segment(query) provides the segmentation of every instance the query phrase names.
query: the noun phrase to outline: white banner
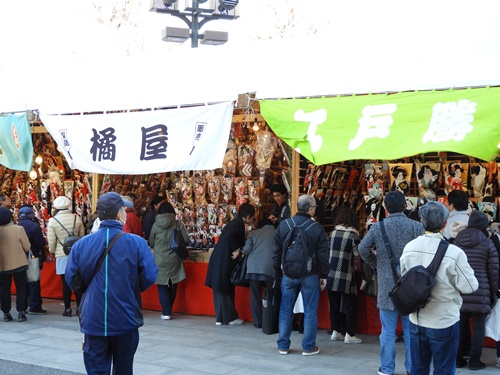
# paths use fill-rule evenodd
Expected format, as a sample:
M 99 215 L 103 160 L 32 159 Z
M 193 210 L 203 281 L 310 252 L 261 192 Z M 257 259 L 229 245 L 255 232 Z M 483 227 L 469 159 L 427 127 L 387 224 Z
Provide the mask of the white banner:
M 41 115 L 41 120 L 64 153 L 70 167 L 86 172 L 109 174 L 143 174 L 185 170 L 204 170 L 221 168 L 228 141 L 233 112 L 233 101 L 221 104 L 166 110 L 108 114 L 88 115 Z

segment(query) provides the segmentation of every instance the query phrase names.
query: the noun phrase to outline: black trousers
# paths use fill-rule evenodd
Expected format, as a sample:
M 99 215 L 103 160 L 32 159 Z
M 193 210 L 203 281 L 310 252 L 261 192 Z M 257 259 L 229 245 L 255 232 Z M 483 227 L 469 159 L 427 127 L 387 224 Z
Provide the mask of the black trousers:
M 347 333 L 351 336 L 355 336 L 357 312 L 357 296 L 354 294 L 348 294 L 332 291 L 328 291 L 328 295 L 330 307 L 330 317 L 331 329 L 343 334 Z
M 254 326 L 262 326 L 262 307 L 263 287 L 271 290 L 273 282 L 267 281 L 253 280 L 249 279 L 250 291 L 250 305 L 252 318 Z
M 64 275 L 60 275 L 62 280 L 63 286 L 63 290 L 62 288 L 63 294 L 63 300 L 65 308 L 65 310 L 71 308 L 71 301 L 72 291 L 68 284 L 67 284 L 65 279 L 65 275 L 63 274 Z M 77 309 L 80 304 L 82 296 L 82 294 L 78 293 L 75 292 L 76 305 Z
M 472 313 L 460 312 L 460 333 L 459 346 L 457 356 L 458 361 L 468 354 L 470 355 L 469 364 L 478 364 L 481 356 L 484 341 L 485 323 L 487 314 L 477 313 Z M 470 319 L 472 322 L 472 335 L 470 331 Z
M 4 273 L 0 274 L 0 301 L 1 309 L 3 313 L 9 313 L 11 309 L 11 288 L 12 280 L 13 278 L 16 288 L 16 310 L 19 312 L 25 312 L 27 305 L 27 294 L 26 289 L 27 279 L 26 270 L 23 271 L 7 274 Z
M 213 289 L 214 306 L 216 317 L 216 322 L 220 322 L 224 325 L 226 325 L 230 322 L 238 318 L 238 314 L 235 307 L 234 302 L 234 288 L 232 295 L 224 294 L 218 291 Z

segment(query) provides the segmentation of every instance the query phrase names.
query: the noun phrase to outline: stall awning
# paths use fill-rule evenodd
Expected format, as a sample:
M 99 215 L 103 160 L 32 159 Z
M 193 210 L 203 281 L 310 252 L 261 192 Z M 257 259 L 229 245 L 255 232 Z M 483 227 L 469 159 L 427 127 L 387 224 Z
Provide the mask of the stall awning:
M 87 172 L 117 174 L 146 174 L 185 170 L 209 170 L 221 167 L 227 144 L 233 113 L 233 102 L 212 105 L 166 110 L 120 113 L 58 116 L 54 115 L 41 115 L 41 119 L 54 139 L 62 150 L 70 168 Z
M 260 101 L 262 114 L 274 132 L 289 145 L 315 164 L 320 165 L 344 160 L 363 159 L 396 159 L 421 153 L 441 151 L 452 151 L 469 155 L 485 160 L 493 160 L 497 154 L 500 141 L 500 113 L 498 109 L 500 102 L 500 87 L 471 89 L 396 93 L 392 94 L 345 96 L 311 99 L 267 100 Z

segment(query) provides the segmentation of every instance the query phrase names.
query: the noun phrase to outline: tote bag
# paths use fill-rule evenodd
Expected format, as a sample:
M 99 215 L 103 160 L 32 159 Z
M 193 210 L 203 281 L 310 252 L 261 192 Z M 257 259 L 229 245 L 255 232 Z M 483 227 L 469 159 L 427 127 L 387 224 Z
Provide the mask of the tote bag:
M 249 283 L 247 279 L 246 280 L 247 264 L 247 260 L 248 256 L 244 255 L 246 256 L 243 256 L 238 264 L 233 270 L 230 277 L 231 282 L 233 285 L 245 287 L 249 287 Z
M 171 244 L 171 248 L 182 260 L 186 260 L 189 256 L 189 252 L 188 251 L 181 231 L 178 227 L 178 223 L 177 220 L 172 231 Z
M 40 275 L 39 258 L 36 257 L 35 258 L 30 248 L 28 255 L 28 262 L 27 277 L 27 281 L 30 282 L 34 282 L 40 280 Z
M 485 326 L 485 336 L 491 338 L 496 341 L 500 341 L 500 304 L 498 301 L 493 308 L 491 312 L 486 319 Z

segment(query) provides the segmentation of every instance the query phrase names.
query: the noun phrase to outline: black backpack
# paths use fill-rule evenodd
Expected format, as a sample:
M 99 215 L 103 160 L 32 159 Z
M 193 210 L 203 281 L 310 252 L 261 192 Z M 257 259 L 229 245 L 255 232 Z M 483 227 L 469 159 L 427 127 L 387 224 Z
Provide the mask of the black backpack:
M 448 247 L 449 243 L 442 240 L 432 261 L 427 268 L 420 265 L 411 268 L 398 280 L 393 288 L 388 294 L 396 310 L 402 315 L 407 315 L 417 311 L 425 306 L 431 293 L 431 291 L 435 284 L 435 276 Z
M 68 234 L 64 240 L 62 243 L 57 237 L 58 242 L 62 245 L 65 255 L 69 255 L 72 247 L 80 238 L 81 237 L 76 236 L 74 232 L 76 223 L 76 216 L 75 214 L 73 228 L 71 232 L 69 232 L 55 216 L 53 217 L 61 226 L 67 233 Z
M 306 231 L 316 223 L 310 219 L 298 226 L 292 218 L 289 220 L 285 220 L 290 230 L 284 242 L 285 246 L 282 255 L 282 261 L 283 271 L 285 275 L 291 278 L 301 278 L 309 274 L 312 270 L 313 258 L 310 253 L 308 240 Z M 290 224 L 290 220 L 294 224 L 293 228 Z

